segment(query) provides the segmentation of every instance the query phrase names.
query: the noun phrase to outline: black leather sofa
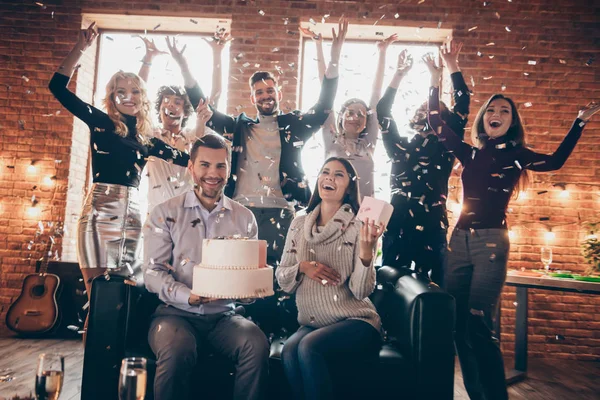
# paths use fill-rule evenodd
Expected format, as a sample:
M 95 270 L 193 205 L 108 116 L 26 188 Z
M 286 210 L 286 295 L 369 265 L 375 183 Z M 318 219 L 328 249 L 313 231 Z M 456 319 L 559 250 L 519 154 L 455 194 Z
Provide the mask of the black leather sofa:
M 453 331 L 454 327 L 454 299 L 435 285 L 417 277 L 408 270 L 398 271 L 389 267 L 380 267 L 378 271 L 378 285 L 371 298 L 382 318 L 387 337 L 378 358 L 349 369 L 345 360 L 338 360 L 331 367 L 337 397 L 345 399 L 363 398 L 384 399 L 430 399 L 441 400 L 453 398 L 454 371 Z M 119 369 L 122 358 L 130 356 L 142 356 L 149 358 L 147 400 L 153 399 L 154 356 L 147 342 L 147 336 L 150 316 L 159 303 L 158 298 L 141 287 L 130 286 L 117 276 L 107 280 L 101 276 L 94 281 L 90 306 L 90 316 L 85 351 L 82 384 L 82 400 L 117 399 Z M 194 378 L 192 399 L 227 399 L 232 397 L 233 366 L 229 360 L 208 352 L 204 361 L 199 363 Z M 292 398 L 283 372 L 280 356 L 285 338 L 295 330 L 289 323 L 295 319 L 289 300 L 278 303 L 277 309 L 280 314 L 272 316 L 283 326 L 274 333 L 266 333 L 271 341 L 269 389 L 269 399 Z M 253 315 L 251 305 L 248 314 Z

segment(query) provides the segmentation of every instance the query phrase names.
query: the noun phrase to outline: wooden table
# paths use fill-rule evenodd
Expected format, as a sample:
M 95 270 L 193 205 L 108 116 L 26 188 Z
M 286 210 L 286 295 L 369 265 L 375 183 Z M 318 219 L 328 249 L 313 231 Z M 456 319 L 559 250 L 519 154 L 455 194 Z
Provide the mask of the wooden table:
M 527 371 L 528 321 L 528 288 L 581 293 L 586 294 L 600 294 L 600 283 L 592 282 L 579 281 L 572 279 L 556 278 L 544 276 L 540 277 L 530 277 L 514 275 L 509 272 L 506 281 L 506 285 L 516 287 L 516 303 L 515 340 L 515 348 L 514 352 L 515 362 L 514 369 L 509 372 L 507 376 L 507 383 L 509 384 L 523 380 L 526 376 Z M 495 323 L 496 332 L 500 338 L 500 313 L 498 312 Z

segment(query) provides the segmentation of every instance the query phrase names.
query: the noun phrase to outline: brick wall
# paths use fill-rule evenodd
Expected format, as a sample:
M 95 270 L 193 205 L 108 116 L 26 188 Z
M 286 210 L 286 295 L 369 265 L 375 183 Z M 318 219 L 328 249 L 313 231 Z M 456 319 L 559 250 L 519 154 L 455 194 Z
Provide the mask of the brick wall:
M 329 14 L 332 21 L 343 13 L 351 19 L 351 24 L 441 27 L 453 30 L 455 39 L 464 42 L 461 67 L 474 93 L 472 115 L 487 97 L 502 90 L 516 101 L 527 128 L 529 140 L 538 151 L 552 152 L 567 131 L 579 108 L 597 95 L 600 84 L 597 54 L 600 33 L 598 17 L 600 5 L 593 1 L 550 0 L 512 1 L 435 1 L 429 0 L 375 1 L 270 1 L 213 0 L 193 2 L 181 0 L 123 1 L 50 1 L 40 5 L 10 0 L 0 4 L 0 147 L 0 324 L 11 301 L 18 295 L 22 277 L 33 270 L 32 261 L 42 253 L 28 250 L 27 243 L 35 235 L 37 221 L 65 221 L 69 232 L 63 242 L 63 256 L 72 259 L 75 254 L 73 217 L 77 216 L 85 187 L 88 133 L 52 97 L 45 87 L 52 73 L 74 43 L 83 12 L 146 14 L 191 17 L 229 17 L 233 20 L 228 112 L 253 111 L 249 106 L 246 82 L 256 63 L 271 70 L 278 64 L 283 70 L 285 106 L 294 107 L 297 101 L 300 40 L 296 33 L 299 22 Z M 552 243 L 556 267 L 583 272 L 584 266 L 578 245 L 585 234 L 579 222 L 593 217 L 600 205 L 598 141 L 600 132 L 598 118 L 587 127 L 573 155 L 560 172 L 534 175 L 527 198 L 512 202 L 509 221 L 516 235 L 512 242 L 511 267 L 540 268 L 539 253 L 547 226 L 541 225 L 539 219 L 547 216 L 556 236 Z M 535 356 L 600 360 L 600 297 L 534 290 L 530 298 L 530 355 Z M 71 88 L 88 100 L 92 94 L 94 51 L 89 49 Z M 506 288 L 503 299 L 503 344 L 505 352 L 512 353 L 515 291 Z M 39 202 L 40 216 L 32 219 L 26 215 L 33 194 Z M 561 198 L 555 183 L 568 183 L 569 198 Z M 27 165 L 36 160 L 36 173 L 27 173 Z M 51 185 L 41 183 L 44 176 L 56 176 Z M 243 57 L 238 63 L 232 59 L 241 53 Z

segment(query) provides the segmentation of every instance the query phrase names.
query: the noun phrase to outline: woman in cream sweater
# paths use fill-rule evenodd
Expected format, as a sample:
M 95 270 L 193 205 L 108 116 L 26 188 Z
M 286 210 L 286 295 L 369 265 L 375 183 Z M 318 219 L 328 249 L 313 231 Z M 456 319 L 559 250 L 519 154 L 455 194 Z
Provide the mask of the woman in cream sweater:
M 305 214 L 294 219 L 288 233 L 281 263 L 276 272 L 277 279 L 282 289 L 289 293 L 296 292 L 296 301 L 298 308 L 298 320 L 301 326 L 285 343 L 282 354 L 285 372 L 297 399 L 312 399 L 333 398 L 333 392 L 326 359 L 337 354 L 355 354 L 355 360 L 377 353 L 381 344 L 380 319 L 374 306 L 368 298 L 374 289 L 376 276 L 373 264 L 376 245 L 384 227 L 367 220 L 364 224 L 355 218 L 360 204 L 360 197 L 355 170 L 350 162 L 342 158 L 332 157 L 327 160 L 322 168 L 314 191 Z

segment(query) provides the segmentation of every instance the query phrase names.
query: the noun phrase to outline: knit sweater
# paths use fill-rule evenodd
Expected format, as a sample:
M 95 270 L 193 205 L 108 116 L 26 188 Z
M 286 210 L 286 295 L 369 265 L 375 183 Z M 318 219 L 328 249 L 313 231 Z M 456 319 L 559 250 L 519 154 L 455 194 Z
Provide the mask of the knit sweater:
M 344 204 L 327 224 L 319 230 L 316 222 L 320 212 L 320 204 L 309 214 L 299 216 L 294 219 L 288 232 L 281 262 L 276 271 L 277 280 L 282 289 L 289 293 L 296 292 L 296 301 L 298 309 L 298 321 L 300 325 L 319 328 L 349 319 L 363 320 L 379 331 L 381 327 L 381 322 L 374 306 L 368 297 L 375 288 L 376 273 L 372 264 L 365 268 L 359 257 L 359 239 L 361 222 L 355 219 L 355 215 L 349 205 Z M 325 285 L 306 276 L 298 270 L 301 261 L 315 261 L 326 265 L 336 270 L 341 276 L 339 285 Z

